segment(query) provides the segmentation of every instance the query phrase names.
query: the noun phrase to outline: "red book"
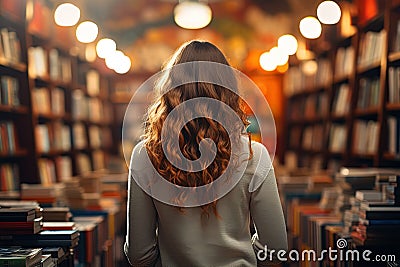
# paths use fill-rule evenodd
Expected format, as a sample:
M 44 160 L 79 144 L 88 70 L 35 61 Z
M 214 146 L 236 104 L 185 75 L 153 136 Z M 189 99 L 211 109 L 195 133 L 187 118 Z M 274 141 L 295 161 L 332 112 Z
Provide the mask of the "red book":
M 43 230 L 75 230 L 76 228 L 75 223 L 73 222 L 44 222 L 43 225 Z
M 43 219 L 44 218 L 40 217 L 33 220 L 34 221 L 18 222 L 0 222 L 0 233 L 1 235 L 20 234 L 35 234 L 41 231 L 42 229 L 43 223 Z

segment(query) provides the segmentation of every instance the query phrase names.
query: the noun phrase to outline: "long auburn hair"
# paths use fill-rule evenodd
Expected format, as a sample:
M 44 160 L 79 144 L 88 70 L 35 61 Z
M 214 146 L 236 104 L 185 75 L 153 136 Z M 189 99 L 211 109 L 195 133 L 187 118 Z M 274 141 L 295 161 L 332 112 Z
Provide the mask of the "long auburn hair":
M 238 94 L 236 87 L 228 89 L 219 85 L 203 82 L 193 82 L 180 85 L 171 89 L 166 87 L 165 83 L 159 82 L 156 86 L 156 100 L 150 107 L 147 114 L 144 137 L 146 149 L 154 167 L 163 178 L 176 185 L 188 187 L 196 187 L 211 183 L 225 172 L 231 156 L 232 145 L 227 130 L 223 127 L 230 127 L 235 136 L 231 136 L 233 142 L 240 142 L 241 136 L 245 134 L 245 128 L 249 125 L 242 101 Z M 199 145 L 200 141 L 206 138 L 212 139 L 216 146 L 217 152 L 214 161 L 206 168 L 201 171 L 193 172 L 181 170 L 170 163 L 164 153 L 161 141 L 161 133 L 166 117 L 177 106 L 186 101 L 199 97 L 206 97 L 215 99 L 224 103 L 237 114 L 241 121 L 241 125 L 235 125 L 230 122 L 223 126 L 211 118 L 197 118 L 188 122 L 179 133 L 175 126 L 167 130 L 172 133 L 176 132 L 179 137 L 179 146 L 183 155 L 189 160 L 197 160 L 200 156 Z M 173 55 L 164 67 L 164 71 L 169 68 L 182 63 L 200 61 L 206 61 L 219 63 L 230 66 L 222 52 L 214 45 L 208 42 L 195 40 L 183 44 Z M 216 206 L 217 201 L 201 206 L 203 216 L 209 217 L 211 211 L 219 218 Z M 170 77 L 161 77 L 161 80 L 173 79 L 167 71 L 165 75 Z M 235 79 L 233 72 L 228 78 Z M 252 155 L 250 144 L 250 135 L 249 138 L 250 155 Z M 236 85 L 236 80 L 230 83 Z M 177 156 L 176 152 L 171 154 Z M 185 211 L 180 207 L 181 212 Z

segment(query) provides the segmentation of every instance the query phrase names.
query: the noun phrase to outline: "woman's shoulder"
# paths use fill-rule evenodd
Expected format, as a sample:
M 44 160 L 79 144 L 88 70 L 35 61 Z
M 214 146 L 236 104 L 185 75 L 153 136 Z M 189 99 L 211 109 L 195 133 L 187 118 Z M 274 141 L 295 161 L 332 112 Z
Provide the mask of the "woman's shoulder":
M 260 186 L 270 173 L 273 169 L 273 165 L 270 154 L 266 147 L 262 144 L 258 142 L 252 141 L 251 146 L 253 154 L 252 158 L 249 161 L 248 166 L 246 169 L 246 173 L 251 175 L 252 177 L 249 184 L 249 191 L 252 192 L 256 190 Z
M 132 151 L 130 161 L 130 169 L 134 170 L 138 170 L 143 169 L 149 166 L 150 160 L 147 154 L 146 148 L 144 139 L 135 145 L 135 146 Z

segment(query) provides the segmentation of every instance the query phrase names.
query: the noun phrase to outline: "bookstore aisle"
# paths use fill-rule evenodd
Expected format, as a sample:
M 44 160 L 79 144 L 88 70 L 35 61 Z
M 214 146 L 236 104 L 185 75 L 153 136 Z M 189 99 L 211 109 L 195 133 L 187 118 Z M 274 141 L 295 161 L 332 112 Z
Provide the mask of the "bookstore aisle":
M 322 0 L 304 1 L 280 0 L 234 0 L 193 1 L 211 5 L 213 19 L 201 29 L 188 29 L 175 22 L 174 10 L 183 0 L 140 0 L 122 1 L 92 0 L 72 1 L 81 8 L 76 18 L 74 6 L 68 6 L 68 16 L 55 16 L 62 0 L 0 0 L 0 266 L 40 266 L 97 267 L 128 266 L 123 250 L 126 227 L 127 173 L 126 160 L 143 132 L 143 117 L 152 96 L 138 93 L 141 84 L 160 69 L 163 63 L 183 42 L 193 39 L 207 39 L 224 50 L 232 65 L 253 79 L 268 101 L 276 127 L 277 142 L 274 166 L 287 225 L 289 248 L 288 258 L 281 266 L 358 267 L 400 266 L 400 130 L 400 0 L 336 0 L 341 13 L 336 23 L 324 23 L 319 36 L 306 35 L 298 23 L 303 16 L 314 14 Z M 271 68 L 273 51 L 279 50 L 280 36 L 296 40 L 296 50 Z M 249 129 L 254 140 L 263 142 L 269 149 L 271 132 L 259 133 L 262 127 L 254 123 Z M 136 121 L 124 122 L 125 112 L 133 93 L 137 93 Z M 263 114 L 267 108 L 251 97 L 246 110 L 250 118 L 255 118 L 251 112 Z M 118 57 L 118 64 L 106 57 L 105 47 L 111 48 Z M 100 28 L 89 20 L 101 22 Z M 122 134 L 129 135 L 122 144 Z M 91 28 L 96 34 L 88 34 Z

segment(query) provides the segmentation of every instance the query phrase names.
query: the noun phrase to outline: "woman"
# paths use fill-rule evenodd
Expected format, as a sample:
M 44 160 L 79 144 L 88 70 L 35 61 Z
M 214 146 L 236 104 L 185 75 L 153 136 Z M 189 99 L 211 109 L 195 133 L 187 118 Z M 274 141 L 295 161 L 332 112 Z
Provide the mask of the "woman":
M 135 147 L 131 157 L 127 222 L 127 235 L 124 249 L 130 263 L 136 266 L 253 266 L 272 263 L 257 256 L 250 231 L 253 220 L 258 236 L 257 244 L 276 250 L 287 249 L 286 229 L 273 169 L 258 165 L 268 164 L 269 157 L 265 147 L 259 143 L 251 142 L 244 129 L 248 124 L 236 86 L 233 73 L 210 73 L 221 80 L 213 83 L 203 81 L 180 84 L 178 80 L 188 75 L 187 68 L 177 72 L 166 71 L 156 88 L 159 94 L 158 98 L 149 110 L 145 128 L 144 140 Z M 183 194 L 176 193 L 168 205 L 153 195 L 154 191 L 144 189 L 156 175 L 177 186 L 193 189 L 193 195 L 198 188 L 210 185 L 224 175 L 235 185 L 225 195 L 209 199 L 207 195 L 211 190 L 197 196 L 198 205 L 184 205 L 185 201 L 193 197 L 190 192 Z M 166 65 L 166 69 L 186 63 L 195 62 L 214 62 L 229 67 L 227 60 L 219 49 L 209 42 L 191 41 L 181 46 Z M 187 160 L 196 161 L 207 151 L 213 150 L 212 144 L 201 141 L 207 139 L 212 140 L 215 145 L 215 159 L 201 170 L 183 169 L 169 161 L 171 156 L 175 163 Z M 210 110 L 205 103 L 196 103 L 184 112 L 179 112 L 172 119 L 172 124 L 164 125 L 169 114 L 181 104 L 200 97 L 206 97 L 225 103 L 217 110 Z M 180 129 L 177 125 L 184 120 L 186 115 L 196 110 L 204 110 L 211 117 L 196 118 L 188 122 Z M 210 118 L 231 109 L 241 123 L 233 123 L 228 116 L 224 117 L 226 121 L 219 122 Z M 162 127 L 168 128 L 166 133 L 176 133 L 179 153 L 172 149 L 173 138 L 162 134 Z M 230 161 L 234 169 L 244 165 L 242 174 L 236 182 L 232 182 L 234 171 L 229 167 Z M 254 176 L 261 177 L 262 182 L 253 190 L 249 190 Z M 244 160 L 233 153 L 235 147 L 241 148 L 246 156 Z M 202 76 L 201 68 L 196 68 L 196 79 Z M 220 85 L 226 83 L 227 76 L 230 89 Z

